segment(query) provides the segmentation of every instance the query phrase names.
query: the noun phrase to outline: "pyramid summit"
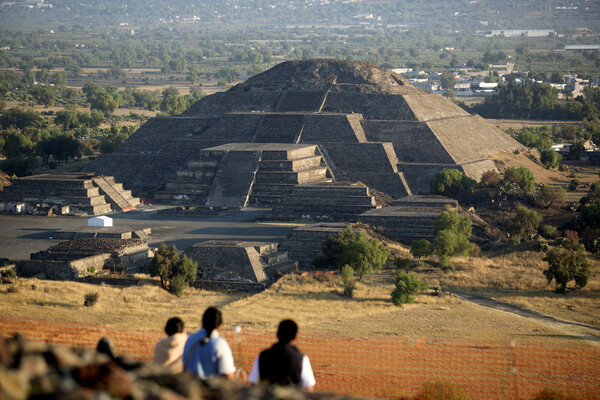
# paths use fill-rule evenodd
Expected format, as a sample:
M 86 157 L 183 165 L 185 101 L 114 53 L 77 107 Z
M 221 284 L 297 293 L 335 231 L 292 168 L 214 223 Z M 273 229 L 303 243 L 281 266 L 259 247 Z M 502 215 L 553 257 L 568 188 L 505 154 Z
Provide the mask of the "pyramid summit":
M 413 86 L 403 77 L 387 69 L 365 62 L 330 60 L 306 60 L 284 62 L 224 92 L 204 97 L 179 116 L 152 118 L 113 153 L 99 156 L 86 170 L 99 174 L 112 175 L 136 191 L 150 197 L 159 194 L 159 198 L 215 205 L 239 198 L 244 206 L 255 192 L 273 190 L 273 196 L 292 185 L 331 181 L 360 182 L 394 197 L 428 193 L 430 179 L 442 168 L 457 168 L 478 181 L 484 172 L 496 169 L 489 155 L 524 148 L 520 144 L 479 116 L 471 115 L 442 96 L 426 92 Z M 256 202 L 268 198 L 255 195 Z

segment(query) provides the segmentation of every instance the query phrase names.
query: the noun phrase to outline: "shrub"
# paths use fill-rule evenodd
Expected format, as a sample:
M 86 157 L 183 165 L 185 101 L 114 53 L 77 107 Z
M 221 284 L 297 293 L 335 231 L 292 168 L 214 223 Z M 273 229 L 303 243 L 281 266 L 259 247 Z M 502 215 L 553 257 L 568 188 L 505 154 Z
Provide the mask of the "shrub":
M 424 290 L 428 290 L 428 285 L 424 282 L 418 279 L 416 275 L 412 274 L 407 274 L 406 271 L 400 269 L 396 272 L 395 281 L 395 289 L 393 290 L 391 295 L 393 303 L 397 305 L 401 305 L 407 303 L 413 303 L 415 299 L 412 295 Z
M 536 233 L 542 218 L 538 213 L 533 210 L 530 210 L 522 206 L 519 206 L 516 211 L 516 214 L 511 221 L 511 230 L 514 236 L 519 239 L 523 239 L 529 237 L 533 234 Z
M 84 295 L 84 306 L 89 307 L 90 307 L 94 306 L 97 302 L 99 298 L 99 293 L 97 292 L 89 292 Z
M 421 239 L 412 241 L 411 246 L 410 253 L 419 260 L 422 257 L 426 257 L 430 256 L 433 252 L 433 248 L 431 244 L 428 240 L 424 239 Z
M 484 173 L 481 178 L 480 185 L 483 187 L 497 187 L 498 185 L 501 181 L 502 180 L 500 175 L 497 171 L 491 170 Z
M 557 152 L 550 149 L 545 149 L 541 151 L 540 160 L 543 165 L 548 169 L 553 169 L 557 167 L 560 160 L 561 160 L 562 156 Z
M 410 266 L 412 262 L 411 260 L 407 258 L 398 257 L 394 259 L 394 264 L 400 269 L 407 270 Z
M 552 239 L 556 238 L 558 235 L 558 230 L 555 226 L 551 225 L 545 225 L 542 227 L 542 231 L 544 235 L 544 237 Z
M 15 286 L 11 286 L 7 288 L 7 293 L 14 294 L 19 293 L 19 288 Z
M 569 282 L 575 280 L 576 290 L 586 286 L 588 279 L 591 274 L 587 258 L 582 245 L 576 241 L 570 241 L 566 248 L 554 248 L 548 251 L 544 260 L 549 263 L 549 268 L 543 272 L 547 279 L 549 285 L 554 279 L 556 283 L 556 292 L 560 293 L 564 293 Z
M 567 395 L 562 392 L 561 391 L 547 388 L 545 388 L 539 393 L 534 397 L 534 400 L 576 400 L 578 399 L 574 396 Z
M 430 194 L 437 194 L 449 196 L 453 196 L 459 193 L 469 191 L 476 186 L 477 182 L 467 176 L 462 172 L 456 169 L 441 169 L 434 177 L 430 184 Z
M 591 204 L 583 208 L 580 215 L 580 219 L 584 225 L 589 227 L 592 229 L 600 229 L 600 200 L 596 200 Z
M 549 246 L 547 242 L 539 242 L 537 246 L 537 251 L 540 252 L 546 252 L 549 250 Z
M 415 396 L 415 400 L 466 400 L 466 396 L 463 389 L 459 386 L 453 383 L 447 382 L 426 382 L 422 387 L 418 394 Z
M 344 289 L 343 293 L 347 296 L 352 298 L 355 288 L 355 283 L 353 279 L 354 271 L 351 266 L 345 265 L 341 270 L 341 276 L 343 284 Z
M 522 167 L 517 168 L 515 167 L 509 167 L 505 172 L 504 181 L 517 185 L 524 193 L 528 193 L 532 191 L 534 187 L 535 179 L 534 175 L 529 169 Z
M 186 287 L 190 285 L 195 279 L 197 272 L 197 263 L 189 258 L 185 255 L 181 259 L 177 253 L 177 249 L 175 246 L 169 247 L 162 242 L 150 265 L 149 270 L 152 276 L 159 276 L 161 283 L 161 287 L 176 295 L 180 295 Z
M 362 233 L 355 233 L 348 227 L 336 237 L 328 237 L 322 245 L 322 254 L 317 257 L 312 263 L 317 267 L 327 267 L 334 266 L 339 270 L 346 265 L 350 266 L 358 275 L 360 281 L 364 275 L 380 270 L 383 265 L 387 260 L 391 251 L 378 240 L 373 238 L 369 239 Z
M 90 266 L 88 269 L 88 272 L 91 274 L 95 274 L 96 272 L 96 270 L 94 266 Z
M 562 187 L 549 185 L 539 185 L 536 195 L 536 201 L 538 205 L 544 207 L 549 208 L 554 202 L 563 200 L 565 195 L 565 191 Z
M 575 191 L 578 187 L 580 185 L 580 181 L 577 179 L 572 179 L 570 182 L 568 187 L 569 191 Z
M 12 283 L 17 277 L 16 271 L 12 268 L 10 268 L 2 271 L 1 272 L 2 281 L 4 281 L 7 283 Z

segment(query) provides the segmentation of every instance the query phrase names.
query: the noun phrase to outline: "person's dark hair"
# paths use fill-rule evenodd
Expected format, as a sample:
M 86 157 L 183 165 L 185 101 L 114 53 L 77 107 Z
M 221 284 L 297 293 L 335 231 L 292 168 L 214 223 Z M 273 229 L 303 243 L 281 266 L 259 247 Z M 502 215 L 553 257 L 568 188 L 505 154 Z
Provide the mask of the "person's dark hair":
M 97 344 L 96 350 L 99 354 L 100 353 L 108 355 L 111 359 L 115 359 L 116 355 L 116 348 L 114 343 L 110 338 L 106 337 L 102 337 Z
M 223 320 L 222 319 L 222 315 L 221 311 L 214 307 L 208 307 L 204 313 L 202 321 L 202 325 L 206 332 L 206 337 L 202 341 L 203 345 L 207 343 L 210 339 L 210 337 L 214 329 L 218 328 L 222 324 Z
M 183 332 L 184 328 L 184 324 L 182 320 L 177 317 L 175 317 L 168 320 L 165 327 L 165 333 L 169 336 L 171 336 L 177 333 L 179 333 Z
M 295 339 L 298 331 L 298 325 L 292 320 L 288 319 L 280 322 L 277 333 L 277 336 L 280 342 L 288 343 Z

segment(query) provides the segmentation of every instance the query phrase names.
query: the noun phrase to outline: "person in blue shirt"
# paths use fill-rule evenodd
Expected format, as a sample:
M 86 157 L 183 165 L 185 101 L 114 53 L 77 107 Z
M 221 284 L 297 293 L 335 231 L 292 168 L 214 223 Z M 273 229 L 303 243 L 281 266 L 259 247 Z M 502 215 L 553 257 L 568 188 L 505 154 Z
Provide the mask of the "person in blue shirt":
M 184 370 L 203 379 L 213 376 L 223 376 L 232 379 L 236 370 L 231 350 L 226 340 L 220 336 L 217 330 L 223 323 L 221 311 L 214 307 L 209 307 L 204 313 L 202 320 L 202 328 L 198 331 L 190 335 L 185 344 L 183 355 Z

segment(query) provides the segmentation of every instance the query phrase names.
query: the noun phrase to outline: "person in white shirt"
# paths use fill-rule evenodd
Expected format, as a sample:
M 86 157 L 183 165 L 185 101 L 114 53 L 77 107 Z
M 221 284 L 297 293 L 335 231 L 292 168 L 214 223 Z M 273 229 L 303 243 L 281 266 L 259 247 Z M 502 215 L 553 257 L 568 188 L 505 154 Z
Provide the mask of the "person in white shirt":
M 294 321 L 288 319 L 280 322 L 277 334 L 279 341 L 270 348 L 261 352 L 254 362 L 254 365 L 249 377 L 250 382 L 256 384 L 262 382 L 270 384 L 287 385 L 294 385 L 299 386 L 309 391 L 313 390 L 316 382 L 310 362 L 308 357 L 290 343 L 297 337 L 298 326 Z
M 168 320 L 165 327 L 165 333 L 169 336 L 157 343 L 154 350 L 154 355 L 153 362 L 156 364 L 168 368 L 173 374 L 183 372 L 183 365 L 182 356 L 185 344 L 187 340 L 188 336 L 184 329 L 184 322 L 179 318 L 175 317 Z
M 232 352 L 226 340 L 220 336 L 217 330 L 222 324 L 222 316 L 221 311 L 213 307 L 209 307 L 205 312 L 203 316 L 202 323 L 203 327 L 198 331 L 190 335 L 185 345 L 183 355 L 183 366 L 185 371 L 197 375 L 203 379 L 213 376 L 223 376 L 232 379 L 236 370 L 234 363 Z

